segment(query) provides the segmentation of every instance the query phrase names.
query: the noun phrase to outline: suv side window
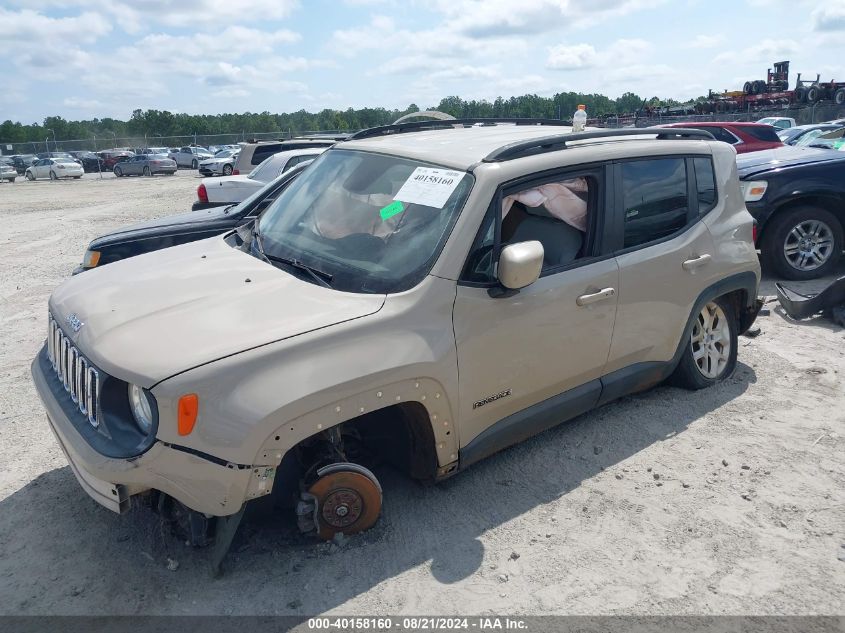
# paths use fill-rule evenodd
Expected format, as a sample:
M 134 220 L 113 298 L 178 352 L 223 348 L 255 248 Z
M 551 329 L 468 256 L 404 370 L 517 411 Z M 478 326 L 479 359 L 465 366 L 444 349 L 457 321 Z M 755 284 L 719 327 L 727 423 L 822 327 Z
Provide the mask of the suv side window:
M 735 145 L 741 141 L 737 137 L 727 130 L 720 127 L 714 126 L 710 127 L 704 128 L 713 135 L 716 140 L 728 143 L 728 144 Z
M 317 156 L 312 154 L 308 154 L 304 155 L 293 157 L 288 161 L 285 169 L 287 170 L 300 163 L 314 160 Z
M 462 277 L 462 281 L 484 284 L 495 283 L 494 262 L 500 247 L 525 241 L 540 241 L 544 248 L 544 261 L 540 276 L 556 273 L 591 254 L 592 235 L 595 229 L 601 189 L 601 171 L 570 172 L 554 177 L 548 177 L 518 186 L 506 187 L 498 193 L 487 214 L 469 255 Z
M 624 248 L 634 247 L 664 238 L 683 228 L 687 223 L 689 208 L 689 201 L 687 185 L 686 163 L 683 158 L 662 158 L 626 162 L 621 164 L 621 178 L 624 213 Z
M 257 145 L 254 150 L 251 160 L 251 165 L 260 165 L 265 159 L 274 154 L 282 151 L 282 146 L 278 143 L 271 144 Z
M 775 127 L 771 127 L 750 125 L 736 125 L 736 129 L 737 129 L 751 136 L 756 139 L 761 141 L 779 143 L 780 139 L 777 135 Z
M 716 190 L 714 170 L 712 160 L 707 157 L 695 157 L 693 161 L 696 183 L 699 216 L 704 216 L 716 206 Z

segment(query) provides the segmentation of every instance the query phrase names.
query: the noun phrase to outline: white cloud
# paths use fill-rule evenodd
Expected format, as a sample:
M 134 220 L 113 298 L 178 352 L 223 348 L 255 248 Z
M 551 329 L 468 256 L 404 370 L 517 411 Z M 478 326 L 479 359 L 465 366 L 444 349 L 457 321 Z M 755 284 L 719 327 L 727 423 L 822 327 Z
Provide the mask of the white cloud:
M 724 35 L 720 34 L 711 35 L 699 34 L 685 45 L 686 48 L 699 49 L 703 49 L 714 48 L 722 44 L 725 40 Z
M 586 68 L 590 68 L 595 65 L 598 56 L 594 46 L 587 44 L 579 44 L 571 45 L 561 44 L 549 48 L 546 67 L 550 69 L 561 70 L 570 70 Z
M 795 54 L 803 49 L 795 40 L 783 38 L 781 39 L 764 39 L 741 50 L 723 52 L 715 56 L 712 61 L 713 64 L 730 64 L 762 61 L 767 62 L 777 59 L 788 59 L 790 55 Z
M 845 0 L 835 0 L 817 8 L 812 14 L 813 26 L 816 31 L 841 31 L 845 30 Z
M 372 17 L 369 24 L 349 29 L 335 30 L 329 42 L 329 49 L 347 58 L 355 57 L 364 52 L 373 51 L 384 54 L 389 60 L 365 72 L 369 75 L 411 73 L 425 70 L 426 74 L 441 73 L 444 78 L 454 73 L 456 67 L 464 68 L 464 76 L 469 65 L 480 69 L 492 67 L 501 59 L 518 57 L 528 51 L 527 42 L 513 38 L 481 39 L 468 37 L 442 26 L 424 30 L 414 31 L 398 27 L 394 19 L 386 16 L 377 15 Z M 476 70 L 477 76 L 488 71 Z M 398 50 L 403 52 L 398 57 L 393 52 Z
M 103 104 L 102 102 L 94 99 L 85 99 L 77 97 L 69 97 L 62 101 L 63 105 L 70 108 L 75 109 L 92 110 L 102 108 Z
M 240 26 L 231 26 L 216 34 L 198 33 L 191 35 L 174 35 L 158 33 L 145 36 L 136 44 L 146 53 L 154 56 L 199 58 L 208 57 L 238 58 L 245 55 L 254 57 L 261 53 L 272 53 L 277 46 L 298 42 L 301 38 L 300 34 L 287 30 L 266 31 Z
M 649 53 L 652 47 L 649 42 L 639 39 L 620 39 L 613 43 L 605 49 L 597 51 L 595 47 L 589 44 L 557 45 L 549 48 L 546 63 L 547 68 L 555 70 L 575 70 L 613 66 L 615 67 L 624 66 L 631 62 L 635 63 Z
M 596 2 L 587 2 L 583 0 L 521 0 L 517 5 L 511 0 L 439 0 L 433 5 L 446 15 L 453 30 L 477 37 L 498 37 L 517 34 L 536 34 L 575 27 L 585 27 L 604 20 L 618 18 L 636 11 L 652 8 L 664 3 L 666 0 L 603 0 Z
M 49 47 L 57 47 L 68 44 L 91 43 L 110 32 L 112 27 L 108 21 L 96 13 L 86 12 L 74 17 L 53 18 L 29 9 L 16 11 L 0 8 L 0 40 L 6 44 L 14 42 L 22 43 L 34 48 Z

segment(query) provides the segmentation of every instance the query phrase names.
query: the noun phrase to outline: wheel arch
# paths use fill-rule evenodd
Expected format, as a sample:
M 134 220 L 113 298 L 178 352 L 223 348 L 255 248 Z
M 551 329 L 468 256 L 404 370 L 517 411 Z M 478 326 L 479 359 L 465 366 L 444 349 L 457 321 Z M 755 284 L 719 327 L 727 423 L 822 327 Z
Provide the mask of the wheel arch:
M 254 463 L 279 463 L 287 453 L 303 442 L 339 425 L 352 426 L 361 431 L 365 438 L 376 441 L 374 449 L 389 462 L 404 469 L 415 479 L 430 480 L 442 478 L 454 472 L 458 456 L 458 435 L 454 427 L 451 408 L 446 392 L 438 382 L 429 378 L 416 378 L 393 383 L 334 401 L 277 427 L 263 442 Z
M 675 369 L 680 361 L 692 331 L 695 319 L 699 313 L 708 302 L 725 297 L 733 307 L 738 321 L 737 335 L 741 335 L 750 328 L 756 318 L 762 304 L 757 297 L 759 282 L 757 275 L 752 270 L 731 275 L 709 286 L 700 293 L 692 308 L 675 353 L 670 363 L 669 373 Z
M 822 208 L 834 214 L 840 222 L 841 227 L 845 230 L 845 195 L 832 192 L 807 192 L 782 200 L 775 204 L 764 225 L 759 227 L 758 244 L 764 239 L 770 226 L 777 215 L 804 206 L 814 206 Z

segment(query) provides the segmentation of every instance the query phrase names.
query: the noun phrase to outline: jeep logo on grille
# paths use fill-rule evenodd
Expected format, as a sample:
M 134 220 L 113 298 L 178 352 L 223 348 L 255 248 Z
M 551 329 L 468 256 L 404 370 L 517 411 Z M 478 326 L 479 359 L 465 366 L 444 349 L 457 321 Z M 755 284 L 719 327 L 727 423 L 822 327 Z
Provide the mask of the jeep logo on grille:
M 71 313 L 66 317 L 66 321 L 73 330 L 74 332 L 78 332 L 84 324 L 78 317 L 75 313 Z

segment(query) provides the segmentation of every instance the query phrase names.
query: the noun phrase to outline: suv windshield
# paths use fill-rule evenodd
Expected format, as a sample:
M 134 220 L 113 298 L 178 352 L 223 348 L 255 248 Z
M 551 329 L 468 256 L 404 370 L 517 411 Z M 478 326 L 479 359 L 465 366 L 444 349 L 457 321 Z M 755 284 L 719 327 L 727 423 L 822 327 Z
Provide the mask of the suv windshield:
M 319 270 L 331 279 L 331 287 L 337 290 L 366 293 L 388 293 L 406 290 L 418 283 L 432 266 L 464 204 L 474 179 L 467 173 L 431 166 L 417 161 L 358 151 L 334 149 L 324 153 L 262 214 L 259 225 L 260 244 L 270 259 L 286 259 Z

